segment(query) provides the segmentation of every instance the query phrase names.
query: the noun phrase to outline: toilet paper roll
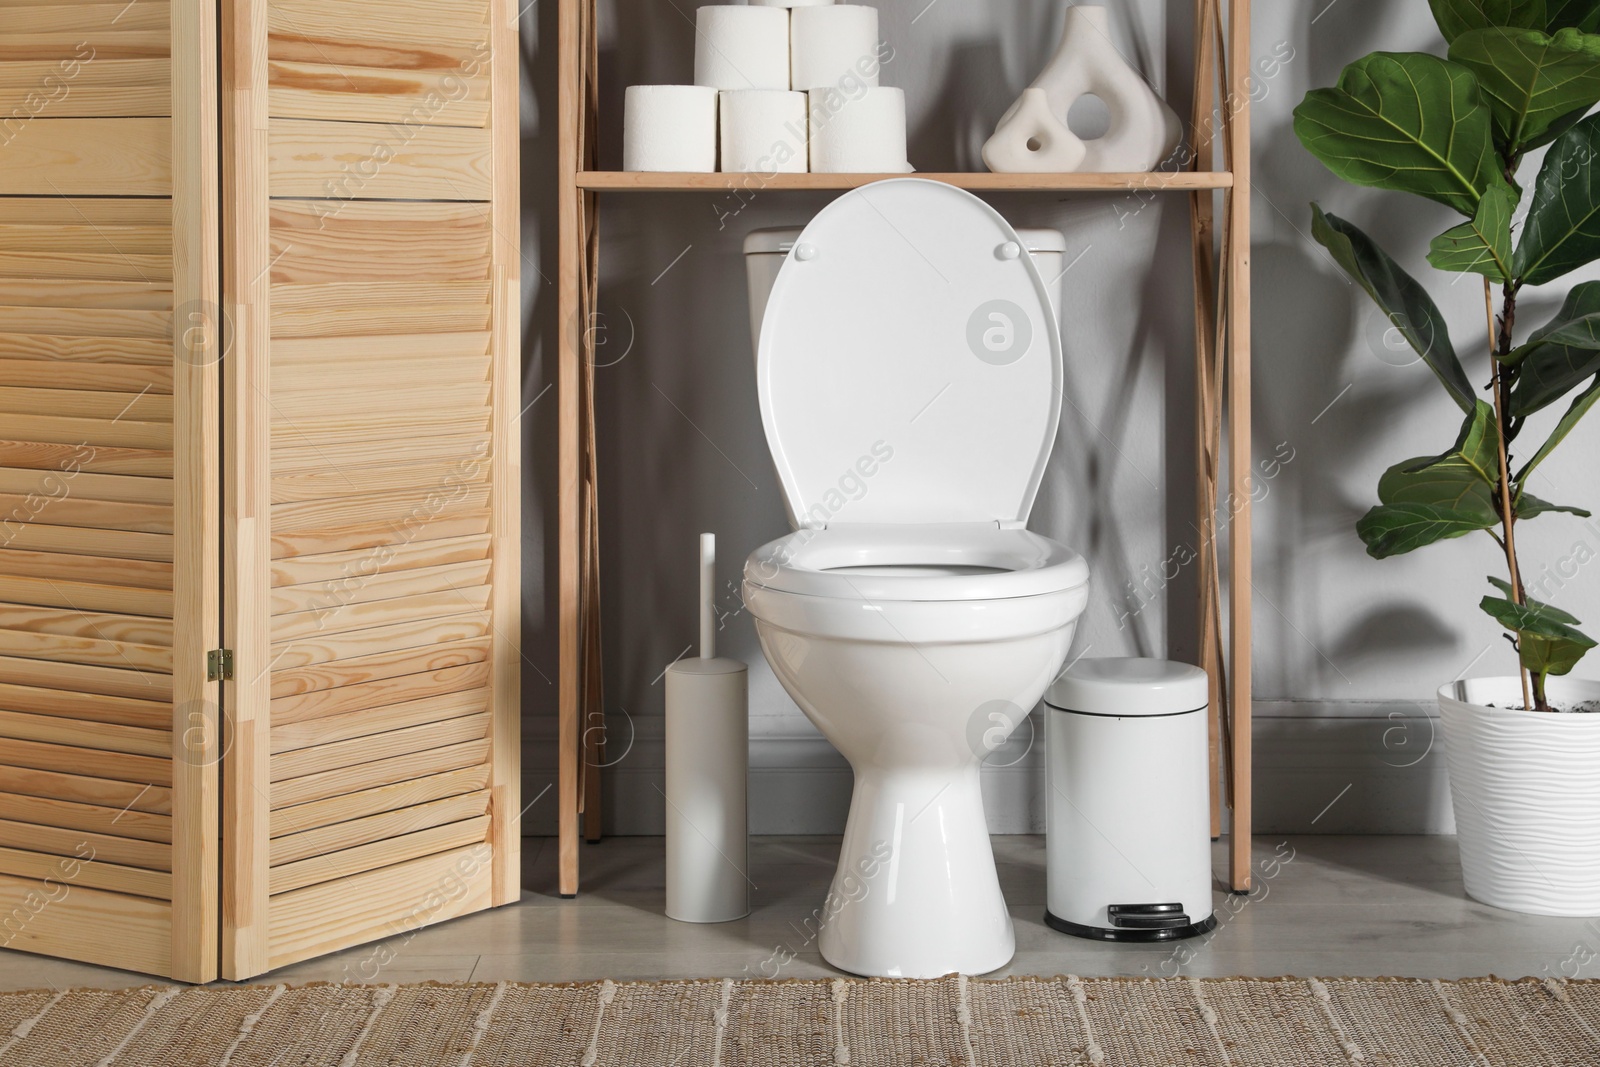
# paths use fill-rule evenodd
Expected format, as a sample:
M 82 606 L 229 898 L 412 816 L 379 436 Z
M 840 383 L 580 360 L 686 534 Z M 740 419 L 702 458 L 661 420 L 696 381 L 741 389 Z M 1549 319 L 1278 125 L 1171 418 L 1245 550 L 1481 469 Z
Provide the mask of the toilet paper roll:
M 792 13 L 791 46 L 792 85 L 794 89 L 804 91 L 822 88 L 851 88 L 858 85 L 877 87 L 882 59 L 879 52 L 878 11 L 873 6 L 835 5 L 796 8 Z
M 790 8 L 808 7 L 832 5 L 836 0 L 749 0 L 750 6 L 760 6 Z
M 760 90 L 742 90 L 721 93 L 721 135 L 722 169 L 727 172 L 788 173 L 806 173 L 809 165 L 807 112 L 808 95 L 800 92 Z
M 788 10 L 767 7 L 710 6 L 698 8 L 696 43 L 695 84 L 725 90 L 765 89 L 790 90 L 790 19 Z
M 717 169 L 717 137 L 718 91 L 708 86 L 629 86 L 625 93 L 624 138 L 624 169 L 628 171 L 713 172 Z
M 881 87 L 862 90 L 854 94 L 838 89 L 813 90 L 809 93 L 811 169 L 816 172 L 835 173 L 910 173 L 913 169 L 907 161 L 907 125 L 905 95 L 902 89 Z

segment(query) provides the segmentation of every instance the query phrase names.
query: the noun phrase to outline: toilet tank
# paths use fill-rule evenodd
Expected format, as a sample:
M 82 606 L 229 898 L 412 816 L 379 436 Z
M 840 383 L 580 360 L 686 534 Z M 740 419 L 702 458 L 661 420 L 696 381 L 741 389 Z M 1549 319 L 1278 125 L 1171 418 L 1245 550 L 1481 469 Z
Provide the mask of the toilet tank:
M 744 245 L 749 289 L 753 353 L 759 349 L 759 339 L 768 301 L 786 257 L 803 231 L 799 228 L 753 230 L 747 237 Z M 1062 301 L 1066 243 L 1065 236 L 1056 230 L 1018 229 L 1018 233 L 1032 256 L 1047 285 L 1053 308 L 1059 317 Z

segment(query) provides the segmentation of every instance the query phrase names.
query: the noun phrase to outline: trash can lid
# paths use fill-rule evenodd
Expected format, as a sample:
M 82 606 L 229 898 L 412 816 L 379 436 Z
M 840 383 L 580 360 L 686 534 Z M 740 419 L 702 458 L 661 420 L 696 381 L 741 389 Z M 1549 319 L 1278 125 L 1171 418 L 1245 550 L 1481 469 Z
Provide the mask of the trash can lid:
M 1207 674 L 1199 667 L 1170 661 L 1138 658 L 1081 659 L 1066 671 L 1047 692 L 1045 703 L 1053 709 L 1099 715 L 1120 716 L 1155 716 L 1187 713 L 1206 708 L 1209 702 L 1209 682 Z

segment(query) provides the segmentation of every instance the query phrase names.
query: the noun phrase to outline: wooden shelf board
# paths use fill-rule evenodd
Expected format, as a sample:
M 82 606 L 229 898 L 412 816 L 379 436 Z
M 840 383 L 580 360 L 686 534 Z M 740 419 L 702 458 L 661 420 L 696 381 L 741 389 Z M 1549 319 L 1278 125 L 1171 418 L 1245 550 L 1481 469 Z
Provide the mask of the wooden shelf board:
M 938 181 L 973 191 L 1058 192 L 1180 191 L 1232 188 L 1234 176 L 1227 172 L 1176 172 L 1069 174 L 926 173 L 916 174 L 835 174 L 819 173 L 768 175 L 731 173 L 690 173 L 585 171 L 577 174 L 577 187 L 591 191 L 632 192 L 810 190 L 847 190 L 890 178 L 915 177 Z

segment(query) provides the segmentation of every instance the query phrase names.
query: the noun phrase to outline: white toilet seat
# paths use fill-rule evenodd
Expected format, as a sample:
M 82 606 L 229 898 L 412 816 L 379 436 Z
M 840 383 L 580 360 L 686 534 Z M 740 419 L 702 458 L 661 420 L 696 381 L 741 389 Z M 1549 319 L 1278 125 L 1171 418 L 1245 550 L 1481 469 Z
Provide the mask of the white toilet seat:
M 769 545 L 749 558 L 744 575 L 751 584 L 772 590 L 829 599 L 901 602 L 959 602 L 1004 600 L 1063 592 L 1087 586 L 1090 577 L 1085 559 L 1065 546 L 1024 529 L 1006 529 L 994 524 L 849 524 L 817 530 L 801 530 Z
M 1003 523 L 1021 525 L 1028 518 L 1056 439 L 1064 388 L 1060 334 L 1050 290 L 1016 230 L 994 209 L 966 191 L 924 179 L 894 179 L 858 188 L 830 204 L 801 232 L 775 281 L 765 308 L 758 355 L 757 385 L 765 433 L 790 514 L 802 525 Z

